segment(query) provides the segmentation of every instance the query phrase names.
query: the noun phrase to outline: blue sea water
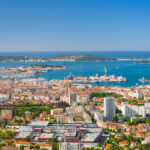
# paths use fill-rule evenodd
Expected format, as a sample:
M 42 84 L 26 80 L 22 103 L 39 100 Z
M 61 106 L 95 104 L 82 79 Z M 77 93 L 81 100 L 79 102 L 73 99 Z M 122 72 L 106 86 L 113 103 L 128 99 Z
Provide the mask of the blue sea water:
M 135 83 L 144 84 L 139 81 L 139 79 L 143 77 L 148 78 L 150 78 L 150 64 L 136 64 L 135 65 L 133 61 L 111 61 L 106 62 L 25 62 L 10 62 L 0 62 L 0 67 L 14 67 L 27 65 L 36 64 L 60 65 L 62 65 L 68 66 L 68 68 L 63 70 L 57 70 L 45 73 L 42 73 L 40 77 L 43 77 L 49 80 L 54 79 L 62 79 L 66 76 L 71 72 L 74 76 L 91 76 L 96 75 L 97 72 L 100 75 L 104 75 L 104 65 L 106 66 L 108 75 L 122 76 L 127 78 L 128 82 L 124 82 L 116 83 L 117 82 L 111 83 L 96 83 L 93 85 L 99 85 L 99 86 L 103 85 L 122 86 L 134 86 L 137 84 Z M 74 54 L 90 54 L 105 57 L 145 57 L 149 58 L 150 56 L 150 51 L 144 51 L 146 52 L 139 51 L 141 52 L 24 52 L 16 53 L 18 52 L 8 53 L 0 53 L 0 56 L 30 56 L 47 58 L 59 55 Z

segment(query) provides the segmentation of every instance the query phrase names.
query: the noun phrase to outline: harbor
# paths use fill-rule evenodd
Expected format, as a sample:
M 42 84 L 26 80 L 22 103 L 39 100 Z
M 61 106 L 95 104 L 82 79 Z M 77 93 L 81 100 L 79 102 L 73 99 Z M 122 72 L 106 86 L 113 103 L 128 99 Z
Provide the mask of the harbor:
M 66 66 L 66 68 L 62 69 L 54 69 L 50 71 L 46 71 L 42 70 L 38 76 L 27 77 L 27 72 L 22 72 L 14 73 L 13 77 L 16 79 L 36 78 L 40 78 L 41 77 L 49 81 L 53 80 L 54 79 L 61 79 L 61 80 L 67 77 L 70 73 L 70 71 L 73 75 L 73 78 L 77 78 L 82 77 L 88 78 L 91 80 L 90 78 L 95 78 L 95 80 L 83 82 L 80 82 L 86 84 L 86 82 L 91 84 L 95 86 L 104 86 L 108 85 L 117 86 L 124 86 L 122 87 L 134 86 L 138 84 L 143 85 L 144 84 L 138 80 L 142 78 L 143 77 L 148 80 L 150 74 L 149 65 L 136 65 L 131 61 L 117 61 L 109 62 L 111 61 L 108 62 L 46 62 L 47 65 L 52 66 Z M 45 65 L 45 63 L 21 62 L 11 62 L 6 63 L 0 62 L 0 68 L 4 68 L 4 70 L 0 70 L 0 74 L 2 74 L 0 77 L 3 79 L 4 75 L 8 75 L 7 79 L 11 78 L 11 77 L 8 73 L 4 73 L 7 69 L 10 70 L 10 68 L 18 68 L 20 71 L 19 67 L 24 66 L 30 66 L 41 65 L 41 64 Z M 104 68 L 104 64 L 107 68 L 107 73 L 105 76 Z M 121 77 L 125 78 L 128 81 L 122 81 Z M 115 78 L 119 77 L 118 79 L 114 79 L 113 75 Z M 148 82 L 143 83 L 147 85 Z M 75 82 L 75 81 L 72 80 L 72 82 Z M 96 75 L 97 72 L 97 77 Z
M 46 73 L 54 70 L 58 70 L 68 68 L 65 66 L 59 66 L 45 65 L 41 64 L 43 65 L 37 65 L 21 66 L 17 67 L 5 68 L 4 67 L 0 68 L 0 77 L 3 78 L 22 78 L 33 77 L 40 76 L 42 72 L 43 73 Z
M 109 75 L 108 77 L 107 72 L 107 70 L 105 66 L 104 69 L 105 75 L 99 76 L 97 72 L 95 76 L 83 77 L 74 77 L 71 72 L 67 77 L 66 75 L 65 79 L 70 80 L 74 81 L 72 82 L 88 83 L 93 83 L 108 82 L 126 82 L 127 80 L 125 77 L 121 76 L 117 76 L 117 77 L 114 75 Z

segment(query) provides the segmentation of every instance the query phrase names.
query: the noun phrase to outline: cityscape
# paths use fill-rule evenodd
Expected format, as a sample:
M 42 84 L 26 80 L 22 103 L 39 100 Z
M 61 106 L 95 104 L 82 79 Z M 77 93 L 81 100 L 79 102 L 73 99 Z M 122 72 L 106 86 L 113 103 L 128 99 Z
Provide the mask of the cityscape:
M 93 86 L 89 84 L 82 84 L 71 82 L 71 75 L 62 80 L 56 79 L 48 81 L 38 79 L 18 79 L 0 80 L 0 97 L 1 121 L 0 123 L 1 127 L 0 136 L 2 145 L 1 149 L 20 149 L 18 148 L 27 149 L 32 147 L 44 149 L 63 149 L 61 150 L 70 149 L 110 149 L 118 146 L 118 149 L 137 148 L 144 147 L 148 149 L 150 140 L 150 85 L 140 85 L 133 87 L 103 86 Z
M 118 1 L 104 0 L 44 0 L 0 0 L 0 101 L 0 150 L 150 150 L 150 41 L 150 0 L 124 0 Z

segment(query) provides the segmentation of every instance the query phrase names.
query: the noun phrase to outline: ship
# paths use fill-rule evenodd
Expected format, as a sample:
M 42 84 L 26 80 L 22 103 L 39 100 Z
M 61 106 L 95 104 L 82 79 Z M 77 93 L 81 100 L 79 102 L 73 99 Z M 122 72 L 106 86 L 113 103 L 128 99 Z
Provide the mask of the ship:
M 65 77 L 65 80 L 73 80 L 74 77 L 72 73 L 69 74 L 69 75 Z

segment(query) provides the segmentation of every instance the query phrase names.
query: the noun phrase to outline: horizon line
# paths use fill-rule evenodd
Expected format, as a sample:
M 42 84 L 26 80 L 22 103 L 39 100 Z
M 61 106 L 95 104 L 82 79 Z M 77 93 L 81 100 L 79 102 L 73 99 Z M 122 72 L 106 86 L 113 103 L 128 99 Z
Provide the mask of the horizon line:
M 0 53 L 10 53 L 8 52 L 15 53 L 21 53 L 28 52 L 26 53 L 39 52 L 43 52 L 41 53 L 50 52 L 81 52 L 79 53 L 86 52 L 150 52 L 150 50 L 90 50 L 84 51 L 86 50 L 83 51 L 80 50 L 76 51 L 0 51 Z

